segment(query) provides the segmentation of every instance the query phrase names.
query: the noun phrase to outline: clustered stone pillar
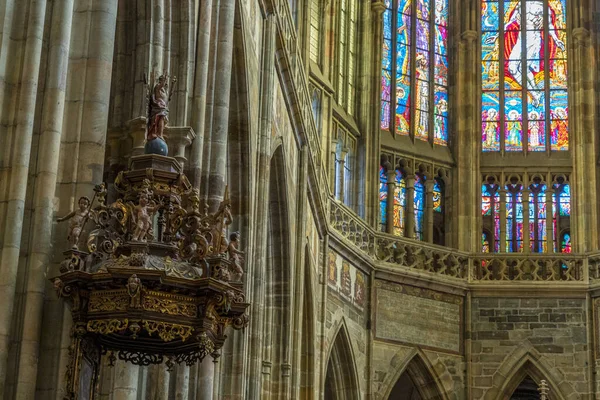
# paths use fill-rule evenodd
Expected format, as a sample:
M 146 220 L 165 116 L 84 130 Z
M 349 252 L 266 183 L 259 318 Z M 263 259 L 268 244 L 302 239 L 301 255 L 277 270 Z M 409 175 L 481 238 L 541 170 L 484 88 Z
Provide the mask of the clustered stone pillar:
M 114 367 L 114 379 L 112 383 L 112 393 L 111 400 L 137 400 L 138 396 L 137 396 L 139 380 L 139 367 L 126 362 L 125 361 L 117 360 Z
M 4 236 L 0 256 L 0 337 L 0 395 L 4 395 L 7 372 L 7 362 L 15 297 L 16 285 L 23 228 L 23 219 L 31 150 L 41 57 L 44 33 L 44 24 L 47 8 L 46 0 L 34 2 L 17 1 L 15 5 L 14 37 L 23 37 L 22 44 L 13 43 L 12 46 L 24 46 L 24 52 L 18 57 L 1 54 L 1 58 L 10 59 L 5 66 L 6 70 L 0 71 L 0 75 L 6 76 L 7 85 L 2 87 L 4 93 L 0 93 L 0 97 L 4 98 L 2 114 L 14 113 L 14 120 L 7 120 L 7 126 L 1 128 L 0 135 L 12 135 L 12 162 L 10 166 L 10 181 L 7 193 L 2 195 L 5 202 L 6 217 L 4 221 Z M 28 8 L 29 14 L 17 11 L 19 7 Z M 21 71 L 17 74 L 6 74 L 12 69 Z M 19 31 L 18 24 L 22 24 L 23 29 Z M 28 20 L 22 20 L 23 16 L 28 16 Z M 12 35 L 6 42 L 14 40 Z M 7 30 L 4 35 L 10 35 Z M 8 51 L 3 47 L 2 52 Z
M 234 35 L 233 31 L 235 12 L 235 0 L 221 0 L 219 7 L 219 13 L 218 38 L 214 38 L 218 44 L 214 77 L 215 81 L 214 86 L 213 110 L 211 130 L 206 134 L 210 134 L 210 153 L 209 170 L 202 172 L 207 178 L 205 186 L 210 211 L 216 211 L 223 198 L 226 180 L 228 144 L 231 79 L 233 60 Z
M 261 387 L 263 364 L 263 343 L 266 317 L 265 310 L 267 253 L 268 195 L 257 196 L 256 209 L 256 226 L 260 227 L 254 237 L 254 250 L 255 258 L 251 268 L 247 272 L 246 282 L 251 282 L 248 296 L 251 300 L 253 313 L 249 328 L 249 353 L 247 393 L 249 399 L 261 399 Z M 275 65 L 276 35 L 276 15 L 268 15 L 264 21 L 263 30 L 263 58 L 261 67 L 263 79 L 261 85 L 262 98 L 261 99 L 259 127 L 257 173 L 257 182 L 256 193 L 267 193 L 269 186 L 271 151 L 271 131 L 273 120 L 273 111 L 274 85 L 276 77 Z

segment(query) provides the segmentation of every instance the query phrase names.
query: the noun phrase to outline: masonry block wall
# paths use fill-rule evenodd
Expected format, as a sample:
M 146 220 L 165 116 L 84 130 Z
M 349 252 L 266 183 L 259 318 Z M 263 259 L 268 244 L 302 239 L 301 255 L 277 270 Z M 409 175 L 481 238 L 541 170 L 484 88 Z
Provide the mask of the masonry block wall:
M 589 363 L 590 339 L 587 331 L 588 311 L 586 298 L 472 298 L 472 355 L 471 364 L 473 379 L 472 399 L 492 399 L 504 391 L 509 395 L 523 377 L 519 375 L 526 371 L 534 375 L 539 373 L 557 385 L 553 389 L 562 393 L 567 398 L 585 398 L 589 393 Z

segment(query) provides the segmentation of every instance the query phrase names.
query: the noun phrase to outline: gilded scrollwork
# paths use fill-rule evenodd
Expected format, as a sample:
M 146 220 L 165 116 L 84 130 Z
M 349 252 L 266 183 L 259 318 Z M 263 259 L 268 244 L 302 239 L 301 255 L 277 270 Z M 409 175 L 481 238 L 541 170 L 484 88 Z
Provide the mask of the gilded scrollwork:
M 144 328 L 151 336 L 155 333 L 165 342 L 169 342 L 178 339 L 185 341 L 192 335 L 194 329 L 190 326 L 159 321 L 147 320 L 142 322 Z
M 107 335 L 125 330 L 129 323 L 128 319 L 122 319 L 124 320 L 116 319 L 112 319 L 108 320 L 92 320 L 88 321 L 87 326 L 87 332 L 98 333 L 102 335 Z
M 180 299 L 174 299 L 162 298 L 149 294 L 143 298 L 143 306 L 144 310 L 156 312 L 169 315 L 178 315 L 193 318 L 197 316 L 198 308 L 196 304 L 181 301 Z
M 88 309 L 89 312 L 125 311 L 129 303 L 129 297 L 121 290 L 116 291 L 100 291 L 93 294 L 90 298 Z

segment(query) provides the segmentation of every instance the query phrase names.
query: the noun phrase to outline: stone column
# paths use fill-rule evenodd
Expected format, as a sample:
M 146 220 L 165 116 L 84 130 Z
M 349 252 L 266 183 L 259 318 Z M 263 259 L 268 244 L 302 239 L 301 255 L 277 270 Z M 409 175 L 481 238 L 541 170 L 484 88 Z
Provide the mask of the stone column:
M 480 248 L 481 232 L 477 229 L 481 216 L 477 195 L 480 191 L 479 163 L 480 145 L 477 138 L 481 138 L 480 131 L 481 127 L 478 106 L 480 89 L 477 84 L 480 67 L 477 48 L 479 44 L 480 36 L 476 29 L 477 23 L 472 21 L 472 16 L 477 15 L 477 7 L 470 11 L 467 2 L 460 2 L 464 9 L 460 18 L 455 19 L 464 24 L 461 34 L 455 36 L 457 45 L 456 59 L 453 63 L 456 79 L 456 89 L 450 103 L 451 107 L 450 112 L 456 117 L 454 124 L 456 131 L 454 138 L 451 142 L 454 149 L 456 168 L 452 187 L 453 193 L 452 217 L 455 221 L 454 238 L 453 243 L 458 249 L 466 251 L 476 251 Z
M 506 220 L 507 222 L 506 213 L 506 196 L 507 192 L 505 187 L 498 188 L 500 199 L 500 238 L 498 238 L 500 245 L 500 252 L 507 252 L 506 239 Z
M 126 122 L 126 126 L 129 134 L 132 140 L 132 145 L 131 156 L 143 155 L 145 152 L 146 126 L 146 117 L 138 117 L 133 119 Z
M 177 366 L 176 382 L 175 387 L 175 400 L 188 400 L 190 396 L 189 391 L 190 379 L 190 367 L 185 365 L 186 364 L 182 364 Z
M 235 12 L 235 0 L 221 0 L 219 7 L 218 45 L 217 50 L 215 73 L 215 88 L 213 110 L 213 119 L 211 135 L 211 146 L 209 166 L 209 174 L 206 186 L 209 206 L 211 211 L 216 211 L 223 199 L 227 177 L 228 137 L 231 88 L 231 76 L 232 72 L 234 35 L 233 28 Z
M 198 24 L 196 42 L 196 59 L 194 75 L 194 87 L 193 92 L 191 125 L 197 135 L 193 142 L 190 154 L 190 178 L 194 187 L 199 188 L 202 172 L 202 159 L 204 143 L 206 112 L 209 61 L 210 53 L 210 43 L 213 0 L 200 1 Z
M 168 127 L 165 131 L 167 138 L 167 143 L 169 147 L 169 155 L 175 158 L 180 164 L 183 170 L 187 161 L 186 154 L 186 150 L 196 136 L 194 131 L 189 127 Z
M 530 243 L 531 245 L 530 236 L 530 228 L 529 224 L 530 222 L 529 218 L 530 208 L 529 200 L 531 193 L 530 188 L 525 188 L 522 190 L 523 212 L 523 251 L 526 253 L 530 252 Z
M 23 41 L 12 45 L 25 47 L 20 56 L 8 61 L 8 68 L 16 68 L 20 70 L 18 83 L 13 90 L 17 93 L 14 106 L 8 101 L 2 106 L 14 108 L 14 120 L 9 120 L 9 126 L 0 129 L 0 135 L 12 135 L 10 174 L 10 181 L 5 199 L 6 218 L 2 227 L 4 234 L 0 257 L 0 324 L 0 394 L 4 394 L 7 371 L 7 359 L 10 342 L 11 326 L 15 295 L 17 273 L 23 228 L 23 220 L 31 149 L 38 85 L 40 64 L 44 34 L 45 15 L 47 8 L 47 0 L 31 1 L 28 8 L 29 17 L 24 23 Z M 5 91 L 0 97 L 10 92 L 2 86 Z
M 406 214 L 405 233 L 405 237 L 413 239 L 415 238 L 415 221 L 414 198 L 415 191 L 414 187 L 415 179 L 414 174 L 410 173 L 412 174 L 407 174 L 406 178 Z
M 435 180 L 432 178 L 426 180 L 425 184 L 426 194 L 426 205 L 425 222 L 426 220 L 425 229 L 425 241 L 429 243 L 433 243 L 434 219 L 433 194 Z
M 388 190 L 386 208 L 387 206 L 386 215 L 386 232 L 390 234 L 394 234 L 395 230 L 393 218 L 394 212 L 394 208 L 396 180 L 396 170 L 391 168 L 386 171 Z
M 40 135 L 33 204 L 33 223 L 31 227 L 31 245 L 27 266 L 28 270 L 25 308 L 26 312 L 20 351 L 17 377 L 16 398 L 34 398 L 35 394 L 38 364 L 43 305 L 47 271 L 52 259 L 52 231 L 54 210 L 53 205 L 56 186 L 64 107 L 66 84 L 65 76 L 69 50 L 73 9 L 73 0 L 66 0 L 53 4 L 52 19 L 48 57 L 48 68 L 46 77 L 42 118 L 42 131 Z
M 137 400 L 139 367 L 130 363 L 124 362 L 126 361 L 117 360 L 114 367 L 114 375 L 113 388 L 111 400 Z
M 261 399 L 263 336 L 265 321 L 265 295 L 267 254 L 268 195 L 257 196 L 256 211 L 256 232 L 254 237 L 255 261 L 247 271 L 247 280 L 250 287 L 248 296 L 252 305 L 252 316 L 248 330 L 249 351 L 248 370 L 248 386 L 247 393 L 248 399 Z M 268 15 L 264 21 L 263 32 L 263 41 L 261 99 L 258 146 L 257 179 L 256 194 L 267 193 L 269 185 L 271 150 L 271 131 L 273 120 L 273 111 L 272 104 L 274 96 L 275 72 L 276 19 L 275 15 Z
M 165 400 L 169 399 L 169 389 L 170 373 L 167 371 L 165 363 L 150 366 L 148 373 L 147 388 L 147 393 L 146 397 L 150 400 Z
M 215 365 L 211 356 L 206 356 L 200 365 L 198 372 L 199 372 L 198 377 L 196 400 L 213 400 L 213 390 L 215 369 Z

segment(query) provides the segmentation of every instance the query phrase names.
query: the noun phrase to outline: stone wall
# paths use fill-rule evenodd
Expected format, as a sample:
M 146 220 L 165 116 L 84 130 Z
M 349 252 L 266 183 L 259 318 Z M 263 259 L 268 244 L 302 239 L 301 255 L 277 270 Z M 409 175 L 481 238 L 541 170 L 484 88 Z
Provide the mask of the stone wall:
M 472 303 L 472 368 L 473 382 L 472 399 L 491 399 L 503 392 L 509 397 L 524 371 L 534 375 L 538 373 L 544 376 L 555 390 L 559 390 L 565 395 L 576 393 L 583 396 L 588 394 L 588 337 L 586 324 L 588 313 L 585 299 L 527 298 L 473 298 Z

